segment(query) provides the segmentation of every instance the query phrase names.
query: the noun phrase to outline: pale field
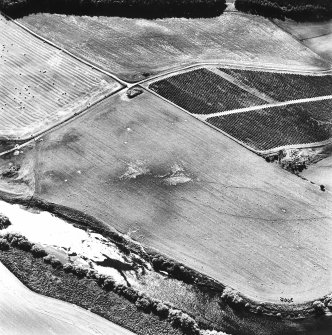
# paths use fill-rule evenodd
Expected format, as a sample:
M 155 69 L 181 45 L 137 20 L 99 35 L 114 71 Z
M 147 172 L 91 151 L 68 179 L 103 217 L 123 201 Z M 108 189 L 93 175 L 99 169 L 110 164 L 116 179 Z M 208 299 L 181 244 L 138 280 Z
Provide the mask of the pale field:
M 121 87 L 116 81 L 67 55 L 55 48 L 34 37 L 12 22 L 0 15 L 0 69 L 0 139 L 25 139 L 73 115 Z
M 320 185 L 324 185 L 327 191 L 332 192 L 332 155 L 315 164 L 311 165 L 306 169 L 302 171 L 301 175 L 311 181 L 315 182 L 315 183 Z
M 275 20 L 276 24 L 278 25 L 301 41 L 302 43 L 326 59 L 332 61 L 332 20 L 330 21 L 314 23 L 298 23 L 291 20 L 281 21 Z
M 255 299 L 278 302 L 280 297 L 293 297 L 295 303 L 314 299 L 331 291 L 332 226 L 331 211 L 332 198 L 328 192 L 321 192 L 319 188 L 265 161 L 222 134 L 149 93 L 145 93 L 129 101 L 124 94 L 113 96 L 91 108 L 90 112 L 43 137 L 43 141 L 36 143 L 36 148 L 10 160 L 34 160 L 35 197 L 76 209 L 91 215 L 135 239 L 232 287 Z M 6 166 L 8 158 L 0 163 Z
M 275 25 L 265 18 L 243 14 L 226 12 L 219 17 L 210 19 L 187 19 L 179 18 L 151 20 L 121 18 L 117 17 L 95 17 L 48 14 L 29 15 L 18 21 L 31 29 L 70 51 L 129 81 L 134 81 L 144 78 L 144 74 L 154 74 L 173 68 L 199 62 L 213 62 L 218 61 L 238 64 L 243 63 L 260 66 L 268 65 L 274 67 L 287 67 L 299 69 L 317 69 L 329 67 L 324 61 Z
M 26 287 L 0 262 L 0 313 L 1 317 L 0 330 L 0 334 L 17 335 L 69 335 L 98 335 L 102 334 L 115 335 L 133 335 L 135 334 L 101 317 L 86 310 L 65 302 L 42 296 L 31 291 Z

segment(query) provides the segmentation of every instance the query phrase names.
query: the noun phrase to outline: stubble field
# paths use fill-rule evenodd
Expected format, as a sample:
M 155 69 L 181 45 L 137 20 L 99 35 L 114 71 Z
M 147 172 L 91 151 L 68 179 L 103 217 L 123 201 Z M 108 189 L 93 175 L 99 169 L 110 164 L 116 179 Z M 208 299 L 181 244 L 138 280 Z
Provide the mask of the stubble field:
M 299 43 L 268 20 L 261 17 L 229 12 L 212 19 L 160 19 L 152 21 L 137 19 L 130 19 L 114 17 L 95 17 L 48 14 L 42 14 L 30 15 L 20 20 L 26 26 L 57 44 L 76 54 L 129 81 L 137 81 L 150 74 L 154 74 L 180 66 L 201 62 L 229 62 L 235 64 L 242 63 L 259 66 L 269 65 L 275 67 L 283 67 L 313 69 L 329 68 L 328 64 L 308 49 Z
M 331 241 L 332 232 L 330 207 L 332 199 L 329 194 L 321 192 L 319 188 L 266 162 L 225 136 L 148 93 L 144 93 L 133 100 L 127 100 L 124 95 L 114 96 L 91 108 L 89 113 L 48 134 L 20 159 L 34 159 L 35 197 L 80 210 L 101 220 L 106 224 L 130 235 L 145 245 L 150 246 L 230 286 L 255 299 L 276 302 L 282 297 L 293 298 L 295 303 L 314 299 L 330 291 Z M 8 158 L 2 164 L 8 164 Z
M 120 84 L 110 77 L 78 61 L 59 50 L 34 37 L 12 22 L 0 15 L 0 61 L 1 68 L 0 77 L 0 139 L 23 140 L 71 116 L 120 88 Z

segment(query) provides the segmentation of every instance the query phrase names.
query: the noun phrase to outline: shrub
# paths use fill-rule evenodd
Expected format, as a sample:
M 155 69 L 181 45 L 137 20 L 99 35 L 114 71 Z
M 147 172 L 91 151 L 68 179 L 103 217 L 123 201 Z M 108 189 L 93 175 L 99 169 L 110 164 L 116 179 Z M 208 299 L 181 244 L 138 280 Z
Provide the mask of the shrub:
M 103 288 L 106 290 L 112 290 L 114 289 L 116 284 L 113 278 L 112 277 L 108 277 L 104 280 L 103 284 Z
M 90 279 L 94 279 L 94 281 L 97 277 L 95 276 L 97 276 L 97 272 L 93 269 L 88 269 L 86 276 L 86 277 Z
M 1 251 L 5 251 L 9 250 L 10 245 L 9 244 L 7 240 L 3 238 L 0 238 L 0 249 Z
M 18 243 L 20 239 L 18 237 L 14 236 L 13 236 L 11 240 L 11 244 L 13 247 L 17 247 L 18 245 Z
M 73 268 L 72 273 L 76 276 L 81 279 L 87 276 L 88 272 L 88 269 L 83 267 L 79 265 L 77 265 L 73 266 Z
M 18 239 L 17 246 L 20 249 L 26 251 L 30 251 L 33 245 L 32 243 L 25 239 Z
M 96 276 L 96 280 L 98 285 L 101 286 L 102 286 L 104 282 L 107 277 L 105 275 L 99 274 L 97 272 Z
M 156 315 L 157 315 L 162 318 L 167 318 L 169 314 L 169 310 L 168 306 L 161 302 L 157 304 L 156 309 Z
M 325 307 L 324 303 L 318 300 L 313 302 L 313 306 L 316 313 L 317 314 L 324 314 L 325 312 Z
M 7 219 L 9 218 L 1 214 L 0 215 L 0 230 L 2 229 L 6 229 L 7 227 L 11 225 L 11 223 L 9 219 Z
M 3 238 L 6 239 L 10 244 L 13 238 L 14 238 L 14 234 L 7 232 L 7 234 L 6 232 L 4 236 L 3 234 Z
M 51 264 L 51 261 L 53 257 L 52 255 L 48 255 L 43 257 L 43 261 L 48 264 Z
M 53 268 L 62 268 L 62 264 L 60 260 L 55 257 L 53 257 L 50 264 L 51 264 Z
M 43 259 L 45 263 L 52 265 L 53 268 L 61 268 L 62 266 L 62 264 L 55 256 L 51 255 L 46 255 L 48 256 L 44 256 Z
M 138 298 L 135 303 L 135 304 L 139 310 L 140 309 L 147 313 L 151 311 L 151 302 L 148 298 L 142 297 L 143 298 Z
M 240 297 L 238 292 L 229 287 L 225 287 L 225 288 L 221 296 L 221 299 L 230 303 L 236 306 L 240 306 L 245 305 L 245 303 L 242 297 Z
M 47 252 L 43 249 L 40 247 L 36 245 L 33 245 L 31 249 L 31 253 L 32 253 L 34 257 L 39 258 L 46 256 L 47 256 Z
M 137 290 L 134 289 L 130 287 L 125 288 L 122 292 L 122 295 L 128 300 L 132 302 L 137 302 L 135 301 L 139 298 Z
M 63 265 L 63 268 L 64 272 L 69 273 L 73 273 L 74 271 L 74 267 L 72 263 L 67 263 Z

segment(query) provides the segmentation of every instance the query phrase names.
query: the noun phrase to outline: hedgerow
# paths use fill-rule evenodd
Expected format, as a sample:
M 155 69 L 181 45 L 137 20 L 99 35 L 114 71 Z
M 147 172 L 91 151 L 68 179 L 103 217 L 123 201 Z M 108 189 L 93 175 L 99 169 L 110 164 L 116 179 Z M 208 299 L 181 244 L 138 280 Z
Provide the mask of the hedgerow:
M 175 17 L 213 17 L 222 14 L 226 6 L 225 0 L 130 0 L 0 0 L 0 10 L 13 17 L 17 17 L 37 12 L 45 12 L 65 14 L 88 15 L 118 16 L 148 18 Z
M 332 18 L 332 4 L 331 0 L 235 0 L 235 8 L 240 11 L 247 12 L 253 14 L 261 15 L 266 17 L 282 19 L 289 18 L 298 21 L 320 21 L 327 20 Z

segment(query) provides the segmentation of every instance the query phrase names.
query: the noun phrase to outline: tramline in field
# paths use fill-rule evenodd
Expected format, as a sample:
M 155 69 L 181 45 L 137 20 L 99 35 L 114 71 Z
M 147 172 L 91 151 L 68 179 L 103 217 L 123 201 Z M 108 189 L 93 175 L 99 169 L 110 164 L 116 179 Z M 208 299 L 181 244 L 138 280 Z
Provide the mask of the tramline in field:
M 0 79 L 0 139 L 25 139 L 71 116 L 120 88 L 122 86 L 110 77 L 80 62 L 52 46 L 32 36 L 13 22 L 0 15 L 0 30 L 7 32 L 0 35 L 0 62 L 1 66 Z
M 256 110 L 243 113 L 237 113 L 208 118 L 207 122 L 249 146 L 255 150 L 270 150 L 274 148 L 290 145 L 294 145 L 321 142 L 325 141 L 331 138 L 332 132 L 332 117 L 331 113 L 332 105 L 332 100 L 323 100 L 321 101 L 314 101 L 293 105 L 279 106 Z
M 263 92 L 272 98 L 280 102 L 285 101 L 324 96 L 332 95 L 332 75 L 326 75 L 320 76 L 297 74 L 273 72 L 233 69 L 219 68 L 219 70 L 233 77 L 242 83 Z
M 148 87 L 160 95 L 172 102 L 187 110 L 193 114 L 209 114 L 258 105 L 266 104 L 267 102 L 241 88 L 220 76 L 204 68 L 199 69 L 169 77 L 153 83 Z
M 168 77 L 150 84 L 148 88 L 197 117 L 204 119 L 212 125 L 255 150 L 262 151 L 284 146 L 322 142 L 330 139 L 332 133 L 331 122 L 331 100 L 327 97 L 332 95 L 332 75 L 308 75 L 219 68 L 220 75 L 204 68 L 194 70 Z M 293 100 L 319 98 L 326 97 L 321 100 L 305 102 L 301 100 L 294 104 Z M 293 102 L 282 106 L 273 106 L 279 102 Z M 263 106 L 259 105 L 271 105 L 271 107 Z M 224 78 L 222 72 L 226 74 Z M 252 111 L 250 107 L 255 107 Z

